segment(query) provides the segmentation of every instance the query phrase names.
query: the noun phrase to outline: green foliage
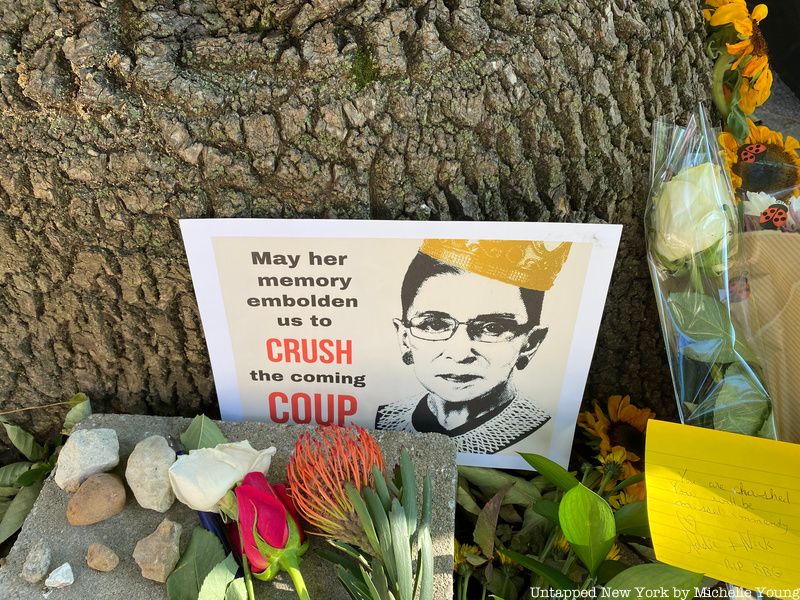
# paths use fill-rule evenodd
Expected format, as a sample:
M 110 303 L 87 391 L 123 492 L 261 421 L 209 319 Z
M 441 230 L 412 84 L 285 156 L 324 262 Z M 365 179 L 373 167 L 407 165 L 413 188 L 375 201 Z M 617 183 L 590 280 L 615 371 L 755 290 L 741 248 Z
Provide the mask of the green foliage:
M 196 600 L 223 600 L 226 598 L 228 586 L 234 579 L 239 566 L 231 553 L 224 560 L 215 565 L 204 579 Z
M 502 550 L 499 552 L 531 571 L 545 578 L 549 585 L 559 590 L 576 589 L 577 587 L 573 581 L 560 571 L 537 560 L 532 557 L 523 555 L 510 550 Z
M 610 580 L 606 585 L 606 589 L 611 590 L 626 591 L 630 593 L 630 597 L 635 597 L 634 593 L 640 594 L 636 589 L 654 591 L 667 590 L 671 598 L 680 599 L 686 599 L 700 585 L 703 578 L 702 574 L 695 573 L 663 564 L 644 564 L 630 567 Z
M 426 475 L 423 481 L 422 513 L 417 514 L 417 486 L 415 472 L 409 455 L 404 449 L 401 454 L 398 487 L 387 481 L 378 469 L 372 470 L 375 481 L 374 489 L 365 488 L 361 494 L 350 484 L 346 489 L 370 546 L 369 552 L 332 540 L 331 545 L 341 552 L 319 552 L 323 557 L 337 565 L 337 576 L 353 600 L 413 600 L 418 597 L 422 600 L 431 600 L 433 592 L 433 554 L 430 526 L 432 506 L 432 493 L 430 477 Z M 416 575 L 413 567 L 416 560 Z
M 616 530 L 613 512 L 605 500 L 584 486 L 580 484 L 567 491 L 559 506 L 559 521 L 562 532 L 573 550 L 587 568 L 590 574 L 594 575 L 610 550 L 616 538 Z
M 42 446 L 35 440 L 34 436 L 20 427 L 13 424 L 1 415 L 0 420 L 11 442 L 28 460 L 7 465 L 0 468 L 0 543 L 4 542 L 18 531 L 34 504 L 43 486 L 43 482 L 56 465 L 58 454 L 63 441 L 60 435 L 52 442 L 53 451 L 49 452 L 50 444 Z M 91 413 L 90 401 L 85 394 L 77 394 L 68 401 L 55 404 L 67 404 L 72 407 L 65 417 L 62 431 L 72 431 L 77 423 Z
M 462 466 L 458 468 L 460 476 L 479 488 L 488 495 L 492 496 L 504 488 L 508 490 L 503 499 L 503 503 L 527 506 L 541 498 L 541 493 L 535 484 L 523 478 L 496 469 Z
M 617 535 L 631 535 L 646 538 L 650 538 L 649 521 L 648 523 L 646 501 L 635 501 L 623 506 L 614 513 L 614 517 Z
M 720 388 L 716 396 L 714 411 L 714 429 L 749 435 L 753 435 L 759 432 L 770 413 L 770 401 L 768 395 L 759 382 L 750 371 L 738 365 L 732 365 L 726 371 Z
M 91 403 L 87 395 L 83 393 L 78 393 L 67 402 L 72 407 L 65 416 L 62 428 L 62 434 L 67 436 L 71 434 L 77 424 L 92 413 Z
M 201 589 L 206 578 L 213 569 L 226 558 L 221 542 L 214 534 L 200 527 L 195 527 L 189 543 L 175 568 L 167 579 L 167 591 L 169 600 L 197 600 Z
M 235 578 L 229 585 L 225 594 L 224 600 L 248 600 L 247 591 L 245 582 L 243 578 Z
M 33 435 L 6 420 L 4 417 L 0 417 L 0 422 L 3 426 L 12 444 L 30 461 L 37 462 L 46 458 L 46 453 L 44 448 L 35 441 Z
M 503 498 L 508 489 L 502 489 L 487 503 L 479 515 L 473 535 L 473 539 L 485 556 L 490 557 L 494 555 L 495 535 L 498 519 Z
M 2 543 L 14 534 L 20 528 L 31 509 L 43 486 L 43 482 L 39 482 L 33 485 L 21 488 L 8 505 L 0 522 L 0 543 Z
M 196 416 L 192 421 L 188 428 L 181 434 L 180 439 L 182 444 L 186 451 L 202 448 L 212 448 L 222 443 L 227 443 L 228 439 L 224 436 L 218 426 L 206 416 L 201 414 Z
M 562 467 L 553 461 L 543 456 L 534 454 L 524 453 L 519 453 L 522 458 L 538 472 L 550 482 L 563 491 L 568 491 L 579 484 L 576 478 Z
M 369 47 L 360 47 L 356 52 L 353 60 L 352 71 L 352 75 L 356 83 L 357 89 L 361 90 L 370 83 L 378 79 L 379 73 L 373 57 L 373 53 Z

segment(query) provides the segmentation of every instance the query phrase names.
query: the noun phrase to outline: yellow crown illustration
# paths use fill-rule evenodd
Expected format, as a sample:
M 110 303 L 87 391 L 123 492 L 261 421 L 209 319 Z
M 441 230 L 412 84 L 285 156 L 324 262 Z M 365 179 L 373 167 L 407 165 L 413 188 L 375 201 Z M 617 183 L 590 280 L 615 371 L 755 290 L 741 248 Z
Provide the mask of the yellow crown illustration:
M 425 239 L 420 248 L 420 252 L 448 265 L 522 288 L 543 291 L 549 290 L 553 285 L 571 249 L 571 242 L 561 242 L 548 250 L 547 243 L 540 241 L 508 240 L 469 240 L 447 239 Z

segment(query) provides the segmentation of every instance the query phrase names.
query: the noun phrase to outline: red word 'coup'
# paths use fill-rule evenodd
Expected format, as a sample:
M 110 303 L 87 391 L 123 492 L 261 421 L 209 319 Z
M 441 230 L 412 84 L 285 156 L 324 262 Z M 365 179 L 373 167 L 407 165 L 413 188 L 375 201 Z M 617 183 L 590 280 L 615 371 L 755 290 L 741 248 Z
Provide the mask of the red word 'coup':
M 294 393 L 290 396 L 282 392 L 271 392 L 268 397 L 268 402 L 270 419 L 276 423 L 286 423 L 290 421 L 297 424 L 309 424 L 313 421 L 318 425 L 330 425 L 335 423 L 340 426 L 344 426 L 346 417 L 354 415 L 357 411 L 357 401 L 355 397 L 349 394 L 317 393 L 310 394 L 302 392 Z

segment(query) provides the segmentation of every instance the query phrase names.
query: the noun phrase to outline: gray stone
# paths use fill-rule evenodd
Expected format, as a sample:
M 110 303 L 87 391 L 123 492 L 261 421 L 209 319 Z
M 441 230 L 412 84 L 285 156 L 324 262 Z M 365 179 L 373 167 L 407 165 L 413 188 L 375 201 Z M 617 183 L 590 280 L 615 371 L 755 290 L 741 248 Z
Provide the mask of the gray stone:
M 30 550 L 25 560 L 21 575 L 22 578 L 31 583 L 36 583 L 43 579 L 48 572 L 51 562 L 51 549 L 45 544 L 44 540 L 39 540 Z
M 60 566 L 50 573 L 45 582 L 45 586 L 49 588 L 63 588 L 72 585 L 74 582 L 74 575 L 70 563 L 65 563 Z
M 84 555 L 89 544 L 97 541 L 112 547 L 122 559 L 111 575 L 93 570 L 82 561 L 74 565 L 76 584 L 59 591 L 57 600 L 115 599 L 138 600 L 167 600 L 166 588 L 163 584 L 143 578 L 132 556 L 137 540 L 153 532 L 165 516 L 184 527 L 183 546 L 187 543 L 191 531 L 198 523 L 197 514 L 178 501 L 164 514 L 141 508 L 130 493 L 123 515 L 85 528 L 69 527 L 65 515 L 69 496 L 50 479 L 46 483 L 8 558 L 8 564 L 0 570 L 0 598 L 19 600 L 41 600 L 41 591 L 18 577 L 27 551 L 39 538 L 50 539 L 53 546 L 53 561 L 58 564 Z M 373 432 L 374 437 L 381 445 L 387 466 L 397 462 L 401 447 L 408 448 L 419 474 L 428 473 L 433 481 L 434 496 L 431 529 L 434 552 L 435 578 L 434 600 L 452 599 L 453 537 L 456 479 L 455 446 L 451 439 L 437 434 L 412 434 L 393 432 Z M 80 429 L 103 427 L 114 428 L 118 433 L 121 456 L 128 456 L 142 438 L 152 435 L 178 438 L 190 423 L 190 419 L 153 417 L 134 415 L 92 415 L 79 424 Z M 302 426 L 278 426 L 259 423 L 238 423 L 220 422 L 221 431 L 231 440 L 249 440 L 255 448 L 277 447 L 269 473 L 271 481 L 282 482 L 297 436 L 310 429 Z M 303 559 L 302 570 L 311 597 L 329 600 L 347 600 L 348 596 L 338 583 L 332 565 L 319 557 L 317 551 L 328 546 L 322 538 L 311 536 L 310 549 Z M 291 582 L 284 573 L 271 582 L 255 581 L 256 597 L 274 600 L 297 600 Z
M 109 572 L 116 568 L 119 563 L 119 559 L 116 553 L 105 545 L 98 543 L 94 543 L 89 545 L 86 556 L 87 565 L 94 570 L 102 572 Z
M 143 577 L 163 583 L 172 571 L 180 558 L 180 538 L 182 529 L 181 525 L 165 518 L 152 534 L 142 539 L 137 543 L 133 553 L 133 558 L 139 566 Z
M 59 454 L 56 472 L 54 477 L 56 484 L 64 490 L 71 493 L 77 491 L 78 487 L 91 475 L 109 470 L 119 464 L 119 445 L 116 432 L 112 429 L 78 430 L 71 435 Z
M 140 506 L 163 513 L 169 509 L 175 499 L 167 472 L 176 459 L 176 454 L 163 436 L 151 436 L 138 443 L 128 459 L 125 475 L 128 484 Z

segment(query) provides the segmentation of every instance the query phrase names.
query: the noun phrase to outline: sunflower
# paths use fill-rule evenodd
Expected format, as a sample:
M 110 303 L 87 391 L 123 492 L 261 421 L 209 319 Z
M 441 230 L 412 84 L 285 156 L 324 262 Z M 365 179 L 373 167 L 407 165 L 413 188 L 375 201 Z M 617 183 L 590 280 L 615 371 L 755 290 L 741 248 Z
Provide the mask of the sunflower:
M 620 549 L 618 545 L 614 543 L 605 558 L 605 560 L 616 561 L 620 560 Z
M 649 409 L 640 409 L 631 404 L 629 396 L 614 395 L 610 397 L 607 405 L 608 417 L 595 402 L 594 412 L 586 411 L 580 414 L 578 420 L 578 425 L 597 440 L 597 446 L 601 456 L 608 456 L 614 446 L 621 446 L 632 455 L 636 456 L 634 463 L 639 464 L 644 451 L 644 433 L 648 419 L 655 418 L 655 413 Z
M 743 113 L 750 114 L 769 97 L 773 80 L 773 75 L 769 67 L 768 46 L 758 24 L 768 15 L 767 5 L 759 4 L 749 11 L 744 0 L 705 0 L 708 8 L 703 12 L 714 32 L 711 38 L 725 44 L 727 56 L 720 56 L 715 71 L 715 102 L 721 101 L 723 94 L 727 101 L 732 97 L 731 88 L 738 88 L 738 106 Z M 727 77 L 723 74 L 725 70 L 738 71 L 741 76 Z M 720 107 L 726 115 L 731 108 L 727 106 Z
M 608 501 L 613 510 L 618 510 L 623 506 L 640 499 L 636 494 L 629 492 L 627 488 L 622 490 L 618 493 L 609 497 Z
M 472 566 L 469 561 L 468 556 L 480 557 L 480 550 L 476 545 L 460 543 L 457 539 L 454 539 L 454 572 L 460 573 L 462 567 L 466 567 L 468 571 L 472 571 Z
M 625 473 L 627 472 L 626 466 L 633 462 L 637 462 L 641 459 L 635 454 L 628 451 L 622 446 L 614 446 L 608 454 L 598 456 L 598 460 L 600 465 L 596 468 L 604 474 L 608 476 L 609 484 L 609 489 L 614 487 L 616 482 L 626 477 Z
M 783 135 L 764 126 L 755 125 L 752 120 L 747 119 L 748 135 L 741 145 L 731 133 L 725 132 L 719 136 L 719 143 L 722 148 L 725 161 L 734 189 L 749 192 L 763 192 L 776 196 L 795 194 L 800 194 L 800 156 L 798 152 L 800 144 L 795 138 L 788 136 L 784 139 Z
M 751 38 L 756 30 L 758 25 L 768 14 L 768 9 L 766 5 L 760 4 L 755 7 L 751 13 L 748 9 L 745 0 L 706 0 L 707 9 L 703 11 L 705 17 L 711 27 L 724 27 L 732 24 L 740 38 Z

